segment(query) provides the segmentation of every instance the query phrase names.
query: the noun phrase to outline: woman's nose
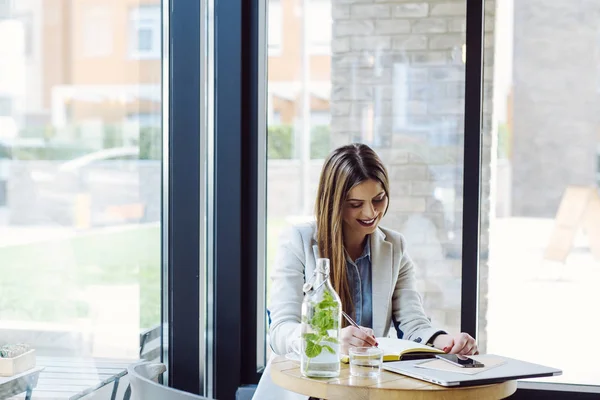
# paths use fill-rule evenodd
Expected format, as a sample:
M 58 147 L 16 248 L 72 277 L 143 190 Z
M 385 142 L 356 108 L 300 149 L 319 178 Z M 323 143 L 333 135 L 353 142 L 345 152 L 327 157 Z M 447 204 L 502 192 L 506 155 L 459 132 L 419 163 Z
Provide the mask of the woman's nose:
M 364 214 L 366 218 L 370 219 L 374 217 L 375 217 L 376 212 L 375 211 L 375 207 L 370 203 L 366 203 L 365 207 L 363 207 L 363 214 Z

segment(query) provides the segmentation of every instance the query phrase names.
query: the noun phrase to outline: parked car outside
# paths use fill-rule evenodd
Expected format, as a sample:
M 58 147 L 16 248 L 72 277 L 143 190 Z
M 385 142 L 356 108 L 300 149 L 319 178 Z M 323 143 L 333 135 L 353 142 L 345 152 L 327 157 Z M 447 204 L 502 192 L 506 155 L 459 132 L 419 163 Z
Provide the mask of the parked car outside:
M 144 221 L 148 202 L 160 202 L 160 198 L 156 199 L 144 198 L 146 193 L 153 193 L 158 191 L 142 191 L 141 183 L 157 188 L 160 184 L 160 162 L 155 160 L 139 160 L 139 148 L 131 146 L 106 149 L 90 153 L 65 162 L 43 161 L 20 161 L 21 166 L 26 165 L 28 183 L 31 187 L 29 191 L 35 199 L 36 215 L 46 223 L 79 227 L 102 226 Z M 17 185 L 13 185 L 13 189 L 18 191 L 20 186 L 25 196 L 28 190 L 23 187 L 27 183 L 22 181 Z M 13 198 L 19 194 L 10 193 Z M 36 223 L 29 218 L 29 223 Z

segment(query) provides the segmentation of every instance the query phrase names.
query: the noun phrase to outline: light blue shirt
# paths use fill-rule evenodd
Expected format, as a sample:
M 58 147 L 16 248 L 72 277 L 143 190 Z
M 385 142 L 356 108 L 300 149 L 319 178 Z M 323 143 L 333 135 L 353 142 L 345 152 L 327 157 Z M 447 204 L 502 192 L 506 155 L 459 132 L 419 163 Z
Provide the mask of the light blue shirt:
M 347 276 L 350 288 L 351 295 L 355 310 L 354 318 L 358 325 L 370 328 L 372 328 L 372 286 L 371 265 L 370 238 L 368 236 L 361 256 L 353 261 L 347 255 Z

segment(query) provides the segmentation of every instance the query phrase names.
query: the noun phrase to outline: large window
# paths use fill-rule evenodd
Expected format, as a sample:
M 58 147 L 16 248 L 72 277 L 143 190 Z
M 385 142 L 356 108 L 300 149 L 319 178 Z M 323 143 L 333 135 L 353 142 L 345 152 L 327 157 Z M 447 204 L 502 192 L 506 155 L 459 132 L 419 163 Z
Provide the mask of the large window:
M 96 368 L 100 359 L 119 370 L 140 357 L 157 360 L 161 355 L 161 282 L 162 260 L 161 184 L 162 134 L 160 119 L 162 104 L 161 60 L 132 61 L 125 56 L 129 38 L 126 23 L 130 2 L 84 2 L 18 1 L 1 1 L 0 6 L 9 4 L 8 13 L 0 7 L 0 90 L 0 294 L 0 344 L 25 343 L 36 349 L 37 365 L 44 366 L 32 398 L 69 398 L 109 377 Z M 144 28 L 159 35 L 161 31 L 160 9 L 156 6 L 156 18 L 144 22 Z M 151 45 L 138 45 L 160 56 L 160 43 L 152 36 Z
M 269 107 L 273 115 L 268 128 L 267 199 L 267 308 L 270 280 L 279 234 L 291 224 L 312 220 L 317 184 L 324 157 L 336 147 L 354 142 L 365 142 L 378 152 L 387 166 L 391 181 L 390 207 L 382 225 L 403 233 L 407 241 L 407 250 L 417 265 L 418 289 L 422 295 L 426 312 L 435 325 L 456 333 L 461 327 L 461 269 L 465 63 L 461 54 L 465 39 L 465 2 L 332 2 L 315 0 L 294 3 L 297 8 L 307 3 L 309 10 L 298 9 L 283 25 L 285 36 L 303 38 L 302 18 L 309 18 L 311 49 L 303 53 L 301 40 L 289 44 L 296 46 L 279 57 L 269 59 L 268 78 Z M 294 2 L 282 1 L 283 7 Z M 390 334 L 397 335 L 392 327 Z
M 481 274 L 480 290 L 481 298 L 487 298 L 488 307 L 480 310 L 487 319 L 487 351 L 562 368 L 565 374 L 546 381 L 574 384 L 600 385 L 600 375 L 593 359 L 578 351 L 568 351 L 568 344 L 577 336 L 587 337 L 597 331 L 600 323 L 596 307 L 600 302 L 598 287 L 600 280 L 600 204 L 598 166 L 600 95 L 596 84 L 599 80 L 598 19 L 593 17 L 600 11 L 599 3 L 546 2 L 537 0 L 524 2 L 497 1 L 496 18 L 486 22 L 486 81 L 491 82 L 493 69 L 494 98 L 484 98 L 484 110 L 494 109 L 490 131 L 484 131 L 485 150 L 493 155 L 493 162 L 482 165 L 482 184 L 494 194 L 482 202 L 481 216 L 488 240 L 482 242 L 481 270 L 488 269 L 488 274 Z

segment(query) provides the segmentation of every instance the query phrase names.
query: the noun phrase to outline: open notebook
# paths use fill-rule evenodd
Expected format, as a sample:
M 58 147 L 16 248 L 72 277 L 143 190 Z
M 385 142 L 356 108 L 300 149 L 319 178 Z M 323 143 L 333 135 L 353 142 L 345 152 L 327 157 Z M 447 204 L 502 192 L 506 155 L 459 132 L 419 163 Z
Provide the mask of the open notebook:
M 429 346 L 417 343 L 413 341 L 386 337 L 378 337 L 377 340 L 380 349 L 383 350 L 383 361 L 393 361 L 418 359 L 427 358 L 433 358 L 435 354 L 443 354 L 443 351 Z M 347 355 L 343 355 L 341 361 L 345 363 L 349 363 L 349 358 Z

